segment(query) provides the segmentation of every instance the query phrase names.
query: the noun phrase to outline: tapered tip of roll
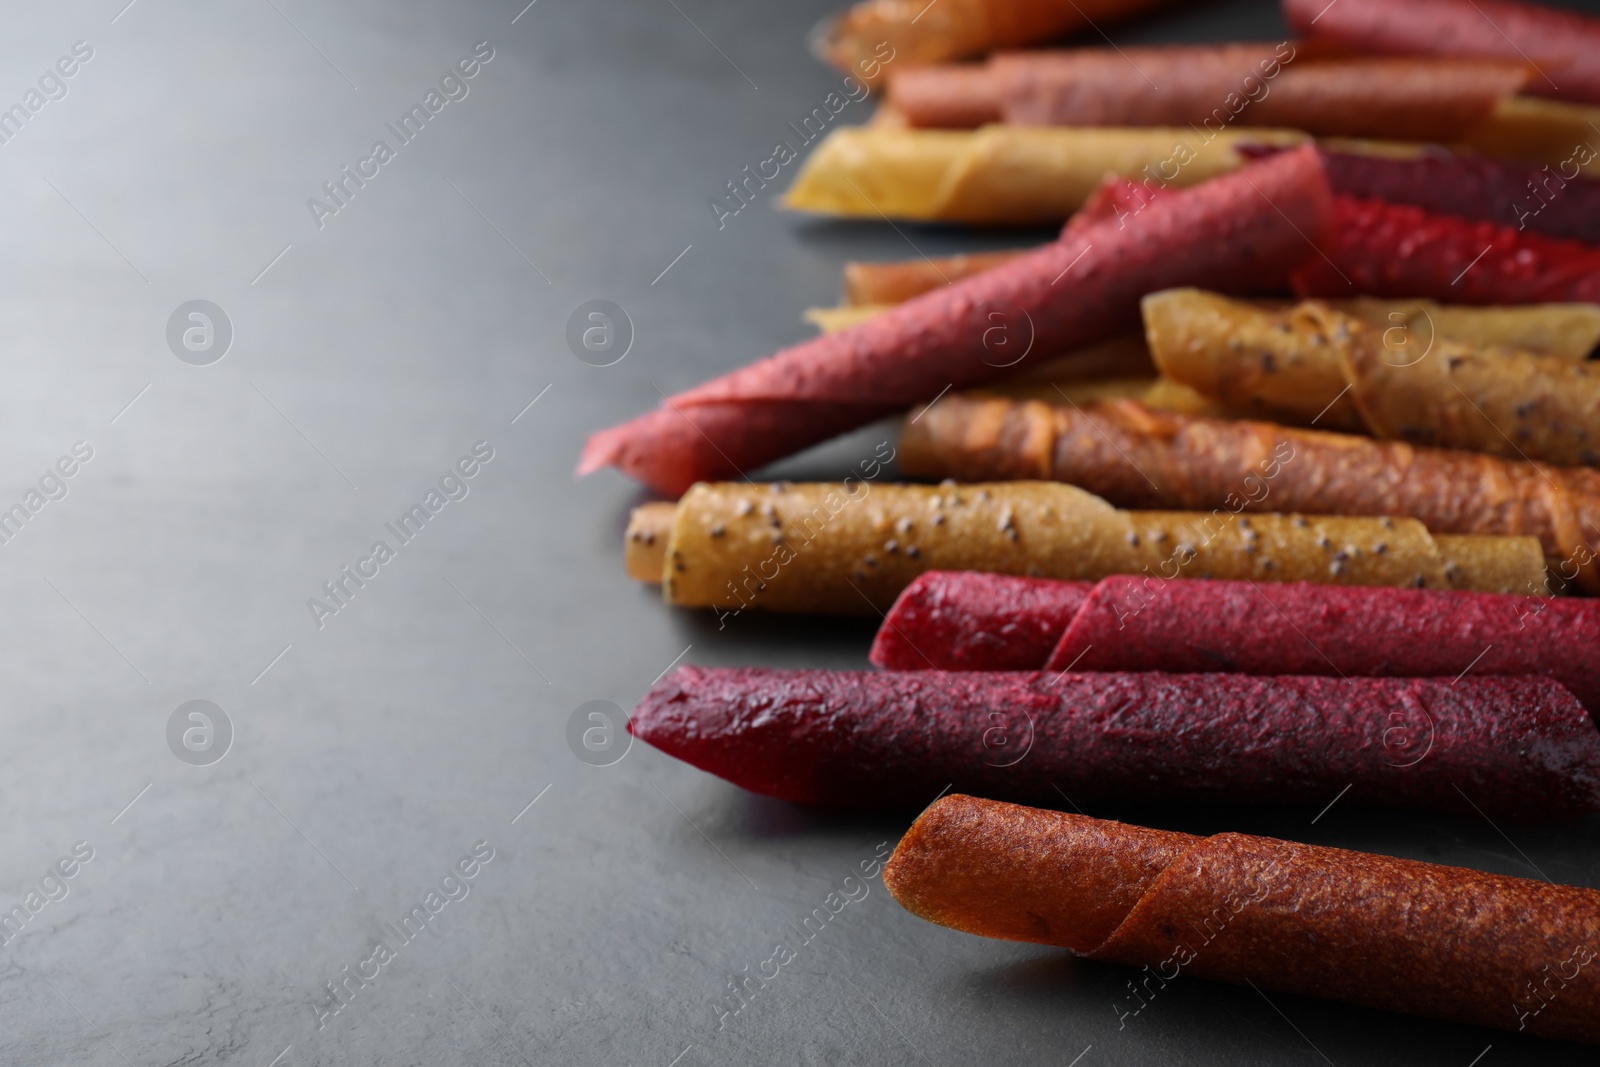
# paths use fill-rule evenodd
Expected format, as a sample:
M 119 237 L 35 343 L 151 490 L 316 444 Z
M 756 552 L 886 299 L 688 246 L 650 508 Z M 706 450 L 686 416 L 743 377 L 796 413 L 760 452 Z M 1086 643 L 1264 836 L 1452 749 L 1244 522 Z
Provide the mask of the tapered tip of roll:
M 634 710 L 629 720 L 629 733 L 664 752 L 708 772 L 735 780 L 726 764 L 742 762 L 728 754 L 739 739 L 738 702 L 740 671 L 735 669 L 716 669 L 685 665 L 672 670 L 655 682 Z
M 960 824 L 973 822 L 981 817 L 973 806 L 984 803 L 966 795 L 954 794 L 937 800 L 922 813 L 904 835 L 886 864 L 882 876 L 885 887 L 902 907 L 921 918 L 943 925 L 958 926 L 941 906 L 940 869 L 952 830 L 960 835 Z
M 700 751 L 710 743 L 700 733 L 698 718 L 693 708 L 693 692 L 702 672 L 693 666 L 684 666 L 672 671 L 656 682 L 634 710 L 629 719 L 628 729 L 631 734 L 667 754 L 706 770 Z M 709 729 L 704 732 L 708 735 L 716 731 Z

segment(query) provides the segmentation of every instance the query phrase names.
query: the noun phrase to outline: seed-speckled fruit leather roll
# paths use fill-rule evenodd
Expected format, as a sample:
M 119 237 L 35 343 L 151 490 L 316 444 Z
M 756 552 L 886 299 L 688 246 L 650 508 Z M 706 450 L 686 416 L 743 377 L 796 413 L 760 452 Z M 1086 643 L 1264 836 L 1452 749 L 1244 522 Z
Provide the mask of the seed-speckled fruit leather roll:
M 1229 512 L 1121 511 L 1077 487 L 1053 481 L 931 486 L 854 483 L 789 483 L 703 483 L 691 488 L 669 516 L 659 506 L 641 510 L 626 543 L 629 573 L 640 579 L 665 538 L 659 573 L 666 602 L 684 607 L 866 615 L 887 610 L 901 591 L 925 570 L 968 570 L 1088 581 L 1119 573 L 1366 585 L 1519 591 L 1543 575 L 1543 560 L 1534 541 L 1434 537 L 1416 520 L 1270 514 L 1239 517 Z
M 1386 328 L 1313 301 L 1285 309 L 1269 309 L 1193 288 L 1151 294 L 1141 302 L 1150 352 L 1162 375 L 1189 387 L 1228 410 L 1298 424 L 1368 433 L 1378 437 L 1570 466 L 1600 464 L 1600 364 L 1511 349 L 1472 346 L 1439 334 L 1428 320 L 1402 319 Z
M 1166 507 L 1411 517 L 1437 534 L 1496 535 L 1509 563 L 1528 549 L 1544 552 L 1556 592 L 1575 584 L 1585 592 L 1600 593 L 1600 472 L 1585 468 L 1562 468 L 1456 450 L 1423 448 L 1361 436 L 1291 428 L 1267 422 L 1213 418 L 1157 411 L 1126 400 L 1075 406 L 949 395 L 903 431 L 898 457 L 902 471 L 913 477 L 975 480 L 1052 478 L 1078 485 L 1124 507 Z M 1529 585 L 1485 588 L 1485 592 L 1544 592 L 1542 576 Z
M 1281 127 L 1325 136 L 1432 142 L 1457 140 L 1489 117 L 1521 88 L 1532 70 L 1520 61 L 1489 59 L 1301 55 L 1304 45 L 1280 44 L 1189 45 L 1010 52 L 991 56 L 986 64 L 930 66 L 889 72 L 888 102 L 915 128 L 963 128 L 994 121 L 1031 126 L 1203 126 L 1214 131 L 1230 125 Z
M 1043 667 L 1095 584 L 972 572 L 929 571 L 916 578 L 897 598 L 874 640 L 869 657 L 879 667 L 910 670 L 1036 670 Z
M 1600 810 L 1600 733 L 1576 699 L 1556 681 L 1538 677 L 1396 678 L 1263 677 L 1229 674 L 989 672 L 872 672 L 683 667 L 655 684 L 630 719 L 632 732 L 655 747 L 746 789 L 798 803 L 839 807 L 903 808 L 924 805 L 941 789 L 1046 805 L 1115 801 L 1325 804 L 1345 788 L 1356 802 L 1473 814 L 1473 803 L 1497 818 L 1536 821 L 1569 818 Z
M 1162 580 L 1147 575 L 1111 576 L 1093 585 L 965 572 L 928 572 L 909 585 L 888 613 L 869 654 L 874 665 L 893 670 L 984 670 L 1237 672 L 1246 674 L 1417 677 L 1476 675 L 1544 675 L 1563 683 L 1589 710 L 1600 713 L 1600 601 L 1488 593 L 1282 583 L 1270 586 L 1225 580 Z
M 929 807 L 904 836 L 883 873 L 885 884 L 904 908 L 929 921 L 981 936 L 1061 946 L 1088 958 L 1145 968 L 1165 982 L 1184 974 L 1559 1039 L 1600 1043 L 1600 972 L 1594 948 L 1600 936 L 1600 891 L 1235 833 L 1199 837 L 963 796 L 950 796 Z

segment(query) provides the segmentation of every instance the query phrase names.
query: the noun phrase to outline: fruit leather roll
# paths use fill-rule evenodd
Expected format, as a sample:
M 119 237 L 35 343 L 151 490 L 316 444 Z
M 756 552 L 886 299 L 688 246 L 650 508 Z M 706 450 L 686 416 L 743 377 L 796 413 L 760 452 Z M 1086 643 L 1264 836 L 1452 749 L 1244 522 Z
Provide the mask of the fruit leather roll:
M 994 268 L 1026 254 L 1028 249 L 1012 250 L 879 263 L 857 262 L 847 263 L 844 269 L 844 288 L 845 304 L 852 306 L 898 304 L 934 289 Z
M 1490 118 L 1470 132 L 1459 144 L 1460 150 L 1471 154 L 1548 166 L 1558 177 L 1569 178 L 1575 172 L 1589 178 L 1600 178 L 1600 158 L 1591 142 L 1595 124 L 1600 121 L 1600 107 L 1568 103 L 1528 96 L 1518 96 L 1502 104 Z M 1528 192 L 1547 197 L 1550 172 L 1546 172 Z
M 1600 364 L 1510 349 L 1472 346 L 1438 334 L 1427 321 L 1384 327 L 1349 316 L 1317 301 L 1275 311 L 1191 288 L 1151 294 L 1142 303 L 1150 352 L 1163 376 L 1190 387 L 1227 410 L 1299 424 L 1370 433 L 1374 436 L 1571 466 L 1600 464 Z
M 812 43 L 817 55 L 838 68 L 872 83 L 881 77 L 883 69 L 940 62 L 1054 39 L 1075 31 L 1110 22 L 1159 6 L 1164 0 L 943 0 L 937 5 L 896 0 L 864 0 L 821 26 Z
M 871 649 L 872 663 L 891 670 L 985 670 L 1237 672 L 1246 674 L 1414 677 L 1477 675 L 1544 675 L 1563 683 L 1591 712 L 1600 713 L 1600 604 L 1593 600 L 1504 594 L 1287 583 L 1270 586 L 1223 580 L 1166 580 L 1145 575 L 1108 577 L 1093 585 L 972 573 L 928 572 L 911 584 L 890 609 Z
M 1399 324 L 1412 336 L 1427 338 L 1434 333 L 1470 344 L 1513 347 L 1576 359 L 1587 359 L 1600 344 L 1600 306 L 1592 303 L 1543 303 L 1505 306 L 1449 304 L 1426 299 L 1390 299 L 1357 297 L 1325 301 L 1334 309 L 1388 329 Z M 825 328 L 855 325 L 907 299 L 998 266 L 1026 252 L 1006 251 L 900 262 L 848 262 L 844 271 L 845 306 L 835 309 L 812 309 Z M 1267 308 L 1279 305 L 1258 300 L 1257 306 Z
M 811 154 L 783 199 L 784 207 L 795 210 L 844 216 L 1013 225 L 1062 222 L 1079 209 L 1109 174 L 1147 178 L 1164 186 L 1189 187 L 1241 169 L 1246 159 L 1241 147 L 1253 144 L 1291 146 L 1305 142 L 1308 136 L 1298 131 L 1258 129 L 1200 133 L 1190 128 L 1041 128 L 995 125 L 972 131 L 898 129 L 873 126 L 843 127 L 831 132 Z
M 1544 561 L 1533 538 L 1434 537 L 1417 520 L 1268 514 L 1240 517 L 1229 512 L 1121 511 L 1077 487 L 1050 481 L 931 486 L 886 485 L 858 482 L 796 484 L 701 483 L 675 505 L 648 505 L 635 511 L 626 538 L 628 573 L 638 579 L 660 581 L 668 604 L 719 609 L 720 617 L 746 609 L 859 615 L 888 609 L 899 593 L 926 569 L 965 570 L 1092 581 L 1119 572 L 1157 575 L 1513 591 L 1543 585 Z
M 696 481 L 738 475 L 896 411 L 931 400 L 951 386 L 973 385 L 1015 370 L 1032 350 L 1045 357 L 1108 337 L 1137 323 L 1138 299 L 1150 290 L 1202 280 L 1231 291 L 1250 291 L 1280 283 L 1288 270 L 1310 253 L 1306 240 L 1320 234 L 1329 196 L 1315 154 L 1308 149 L 1265 161 L 1242 173 L 1166 197 L 1143 212 L 1138 226 L 1097 223 L 999 268 L 907 302 L 859 326 L 795 345 L 767 359 L 664 400 L 658 410 L 591 436 L 580 459 L 580 475 L 611 464 L 666 495 L 678 495 Z
M 1332 6 L 1321 0 L 1284 0 L 1283 6 L 1289 25 L 1299 34 L 1364 52 L 1464 56 L 1495 56 L 1531 64 L 1535 72 L 1525 87 L 1528 94 L 1600 104 L 1600 17 L 1507 0 L 1412 0 L 1403 4 L 1384 0 L 1343 0 Z
M 860 672 L 683 667 L 655 684 L 634 713 L 629 729 L 655 747 L 749 790 L 799 803 L 843 807 L 898 808 L 925 804 L 942 789 L 1051 805 L 1115 800 L 1325 804 L 1346 787 L 1358 802 L 1471 813 L 1473 803 L 1496 816 L 1528 821 L 1569 818 L 1600 809 L 1600 736 L 1585 710 L 1560 683 L 1538 677 L 1441 679 L 1258 677 L 1233 674 L 982 672 Z
M 1557 589 L 1573 583 L 1588 593 L 1600 593 L 1600 472 L 1585 468 L 1560 468 L 1456 450 L 1418 448 L 1407 444 L 1258 422 L 1158 412 L 1131 401 L 1108 401 L 1077 407 L 1036 402 L 947 396 L 903 432 L 899 456 L 902 471 L 914 477 L 952 477 L 975 480 L 1056 478 L 1085 488 L 1123 506 L 1220 509 L 1226 512 L 1298 511 L 1328 515 L 1409 516 L 1437 534 L 1473 534 L 1535 539 L 1548 561 Z M 1531 584 L 1487 591 L 1543 592 L 1542 579 Z
M 1593 947 L 1600 936 L 1600 891 L 1236 833 L 1200 837 L 964 796 L 950 796 L 930 806 L 904 836 L 884 870 L 884 884 L 906 909 L 929 921 L 981 936 L 1061 946 L 1088 958 L 1143 968 L 1157 989 L 1182 974 L 1559 1039 L 1600 1043 L 1600 972 Z
M 1282 127 L 1324 136 L 1436 141 L 1457 139 L 1485 120 L 1527 81 L 1531 69 L 1520 61 L 1434 57 L 1299 56 L 1295 44 L 1231 44 L 1001 53 L 981 67 L 953 65 L 904 69 L 890 74 L 888 101 L 915 127 L 963 127 L 998 122 L 1035 126 L 1202 126 L 1215 132 L 1231 125 Z
M 1527 163 L 1435 149 L 1407 156 L 1321 150 L 1331 187 L 1339 194 L 1412 205 L 1433 213 L 1488 221 L 1554 237 L 1600 244 L 1600 180 L 1583 176 L 1583 169 L 1600 157 L 1600 153 L 1581 139 L 1594 133 L 1586 128 L 1582 136 L 1564 143 L 1573 153 L 1558 165 L 1535 166 Z M 1247 155 L 1275 152 L 1275 148 L 1245 149 Z
M 1514 226 L 1432 213 L 1417 207 L 1375 199 L 1335 196 L 1334 228 L 1319 252 L 1292 276 L 1293 289 L 1299 296 L 1334 297 L 1365 295 L 1392 297 L 1422 297 L 1467 304 L 1509 304 L 1570 301 L 1600 302 L 1600 247 L 1523 231 Z

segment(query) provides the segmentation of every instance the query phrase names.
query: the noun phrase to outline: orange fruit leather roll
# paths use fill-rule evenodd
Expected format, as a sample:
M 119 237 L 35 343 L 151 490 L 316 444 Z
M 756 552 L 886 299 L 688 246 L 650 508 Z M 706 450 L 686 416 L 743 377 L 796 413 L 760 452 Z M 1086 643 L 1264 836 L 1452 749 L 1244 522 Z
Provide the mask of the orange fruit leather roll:
M 1600 1043 L 1599 891 L 1235 833 L 1201 837 L 957 795 L 938 800 L 911 827 L 884 868 L 884 883 L 904 908 L 927 920 L 980 936 L 1060 946 L 1092 959 L 1146 968 L 1157 987 L 1184 974 L 1560 1039 Z
M 1165 0 L 937 0 L 864 0 L 823 25 L 813 40 L 814 52 L 838 69 L 861 76 L 870 83 L 881 75 L 880 66 L 897 63 L 907 67 L 983 54 L 995 48 L 1010 48 L 1046 41 L 1095 25 L 1115 21 L 1161 5 Z
M 975 479 L 1054 479 L 1078 485 L 1120 506 L 1410 517 L 1436 533 L 1537 537 L 1558 588 L 1574 582 L 1586 592 L 1600 593 L 1600 472 L 1583 468 L 1562 468 L 1454 450 L 1425 448 L 1353 435 L 1289 428 L 1277 424 L 1154 411 L 1136 402 L 1116 399 L 1084 406 L 947 395 L 903 431 L 899 453 L 901 469 L 913 477 Z

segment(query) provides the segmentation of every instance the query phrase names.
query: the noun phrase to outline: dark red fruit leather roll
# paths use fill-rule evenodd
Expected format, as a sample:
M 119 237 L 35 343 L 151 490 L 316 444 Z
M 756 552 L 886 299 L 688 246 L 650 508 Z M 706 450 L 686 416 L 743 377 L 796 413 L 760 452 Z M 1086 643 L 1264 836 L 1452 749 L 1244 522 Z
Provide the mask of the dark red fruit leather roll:
M 1421 297 L 1462 304 L 1516 304 L 1546 302 L 1600 302 L 1600 247 L 1523 231 L 1511 226 L 1432 213 L 1417 207 L 1379 200 L 1338 196 L 1334 198 L 1334 224 L 1327 241 L 1319 245 L 1322 255 L 1314 256 L 1291 277 L 1294 291 L 1302 297 L 1338 298 L 1365 295 L 1385 297 Z
M 817 338 L 663 401 L 659 410 L 591 436 L 580 460 L 579 475 L 611 464 L 662 493 L 677 496 L 696 481 L 731 478 L 886 414 L 1004 374 L 1019 363 L 1015 348 L 1052 355 L 1103 339 L 1138 323 L 1138 299 L 1150 291 L 1193 283 L 1236 294 L 1276 289 L 1324 237 L 1330 196 L 1316 152 L 1307 146 L 1158 199 L 1125 226 L 1114 220 L 1083 228 L 1009 263 L 913 299 L 850 329 Z M 1012 348 L 990 347 L 997 329 Z
M 1341 0 L 1284 0 L 1283 7 L 1290 26 L 1298 33 L 1363 52 L 1499 57 L 1532 63 L 1537 69 L 1522 91 L 1534 95 L 1600 104 L 1600 18 L 1538 5 L 1497 0 Z
M 1236 833 L 1203 837 L 954 795 L 931 806 L 907 832 L 884 870 L 884 885 L 906 909 L 930 921 L 982 936 L 1062 946 L 1086 957 L 1143 968 L 1138 980 L 1149 995 L 1184 974 L 1567 1040 L 1600 1042 L 1600 891 Z M 1119 1019 L 1138 1012 L 1141 996 L 1115 1006 Z
M 1086 600 L 1095 583 L 1027 578 L 976 572 L 931 571 L 921 575 L 899 595 L 876 636 L 870 652 L 871 663 L 891 670 L 1037 670 L 1049 659 L 1067 625 Z
M 1412 205 L 1433 213 L 1486 221 L 1554 237 L 1600 244 L 1600 180 L 1562 173 L 1560 168 L 1433 150 L 1411 159 L 1323 150 L 1322 157 L 1330 185 L 1336 194 Z M 1247 145 L 1240 148 L 1241 154 L 1263 158 L 1279 151 L 1272 146 Z
M 629 729 L 657 748 L 752 791 L 800 803 L 842 807 L 894 808 L 924 806 L 944 787 L 984 796 L 1050 805 L 1108 800 L 1326 803 L 1347 786 L 1357 802 L 1471 813 L 1473 803 L 1495 818 L 1553 820 L 1600 810 L 1600 733 L 1571 693 L 1550 679 L 1470 676 L 1460 679 L 1257 677 L 1235 674 L 980 672 L 844 672 L 682 667 L 655 685 L 636 710 Z

